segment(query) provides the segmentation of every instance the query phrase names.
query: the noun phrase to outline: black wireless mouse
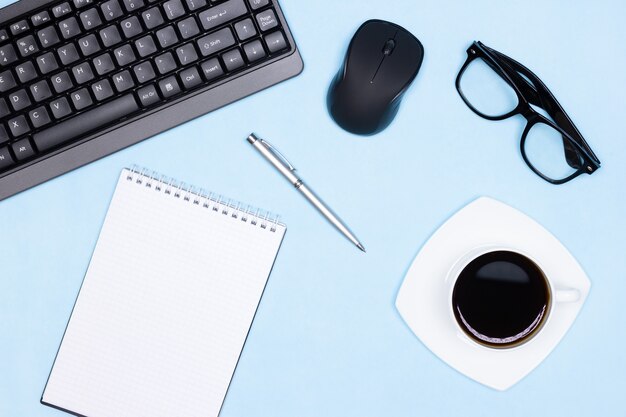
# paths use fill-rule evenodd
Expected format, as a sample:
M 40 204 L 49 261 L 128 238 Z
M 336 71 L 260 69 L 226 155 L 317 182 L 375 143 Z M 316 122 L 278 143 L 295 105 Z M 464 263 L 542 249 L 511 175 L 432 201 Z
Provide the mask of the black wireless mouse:
M 396 24 L 380 20 L 369 20 L 358 29 L 350 44 L 343 66 L 331 84 L 327 98 L 329 112 L 338 125 L 350 132 L 362 135 L 370 135 L 380 132 L 388 126 L 396 115 L 404 94 L 416 76 L 421 66 L 423 58 L 423 47 L 419 40 L 409 32 Z

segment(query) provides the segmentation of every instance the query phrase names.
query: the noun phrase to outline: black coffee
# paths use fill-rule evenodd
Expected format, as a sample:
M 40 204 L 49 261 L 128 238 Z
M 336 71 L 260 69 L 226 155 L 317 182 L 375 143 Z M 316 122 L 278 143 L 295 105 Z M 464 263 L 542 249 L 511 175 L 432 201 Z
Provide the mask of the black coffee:
M 520 254 L 508 251 L 495 251 L 479 256 L 466 266 L 460 274 L 455 284 L 452 297 L 452 303 L 456 320 L 463 330 L 474 340 L 490 347 L 502 348 L 515 346 L 529 339 L 543 324 L 550 307 L 550 290 L 544 274 L 534 262 Z

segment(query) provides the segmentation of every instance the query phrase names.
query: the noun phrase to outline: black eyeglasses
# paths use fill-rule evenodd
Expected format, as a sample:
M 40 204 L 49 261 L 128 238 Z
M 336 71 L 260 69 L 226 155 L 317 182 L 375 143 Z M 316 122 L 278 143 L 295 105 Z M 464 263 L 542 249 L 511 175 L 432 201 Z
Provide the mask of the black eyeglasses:
M 509 57 L 479 42 L 474 42 L 467 51 L 468 57 L 456 78 L 456 87 L 462 99 L 473 112 L 487 120 L 502 120 L 520 114 L 528 121 L 521 138 L 520 149 L 525 163 L 540 177 L 553 184 L 563 184 L 584 173 L 591 174 L 600 168 L 600 162 L 555 97 L 540 79 L 526 67 Z M 548 117 L 536 110 L 533 106 L 543 110 Z

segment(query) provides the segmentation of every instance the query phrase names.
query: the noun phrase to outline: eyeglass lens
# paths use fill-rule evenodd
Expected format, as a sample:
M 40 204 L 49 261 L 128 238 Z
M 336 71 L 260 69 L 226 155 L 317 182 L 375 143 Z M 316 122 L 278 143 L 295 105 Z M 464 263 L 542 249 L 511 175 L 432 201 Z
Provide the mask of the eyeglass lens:
M 512 87 L 501 77 L 481 58 L 478 58 L 471 61 L 471 62 L 464 72 L 460 80 L 460 88 L 463 94 L 473 108 L 484 115 L 491 117 L 503 116 L 516 108 L 518 104 L 518 98 Z
M 538 122 L 531 127 L 526 136 L 524 144 L 524 150 L 527 160 L 534 168 L 545 176 L 553 180 L 561 180 L 569 177 L 578 171 L 578 167 L 572 167 L 567 160 L 564 146 L 563 137 L 560 132 L 552 126 L 542 122 Z M 580 166 L 580 160 L 578 164 L 571 164 Z

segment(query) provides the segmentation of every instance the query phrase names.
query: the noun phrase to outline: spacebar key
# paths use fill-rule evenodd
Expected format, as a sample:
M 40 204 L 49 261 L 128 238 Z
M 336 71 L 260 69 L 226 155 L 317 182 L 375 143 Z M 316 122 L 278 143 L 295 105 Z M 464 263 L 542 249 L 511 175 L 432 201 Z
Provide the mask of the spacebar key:
M 139 108 L 132 94 L 128 94 L 119 98 L 88 111 L 82 113 L 77 116 L 37 133 L 33 135 L 33 140 L 39 151 L 44 151 L 80 137 L 139 110 Z

